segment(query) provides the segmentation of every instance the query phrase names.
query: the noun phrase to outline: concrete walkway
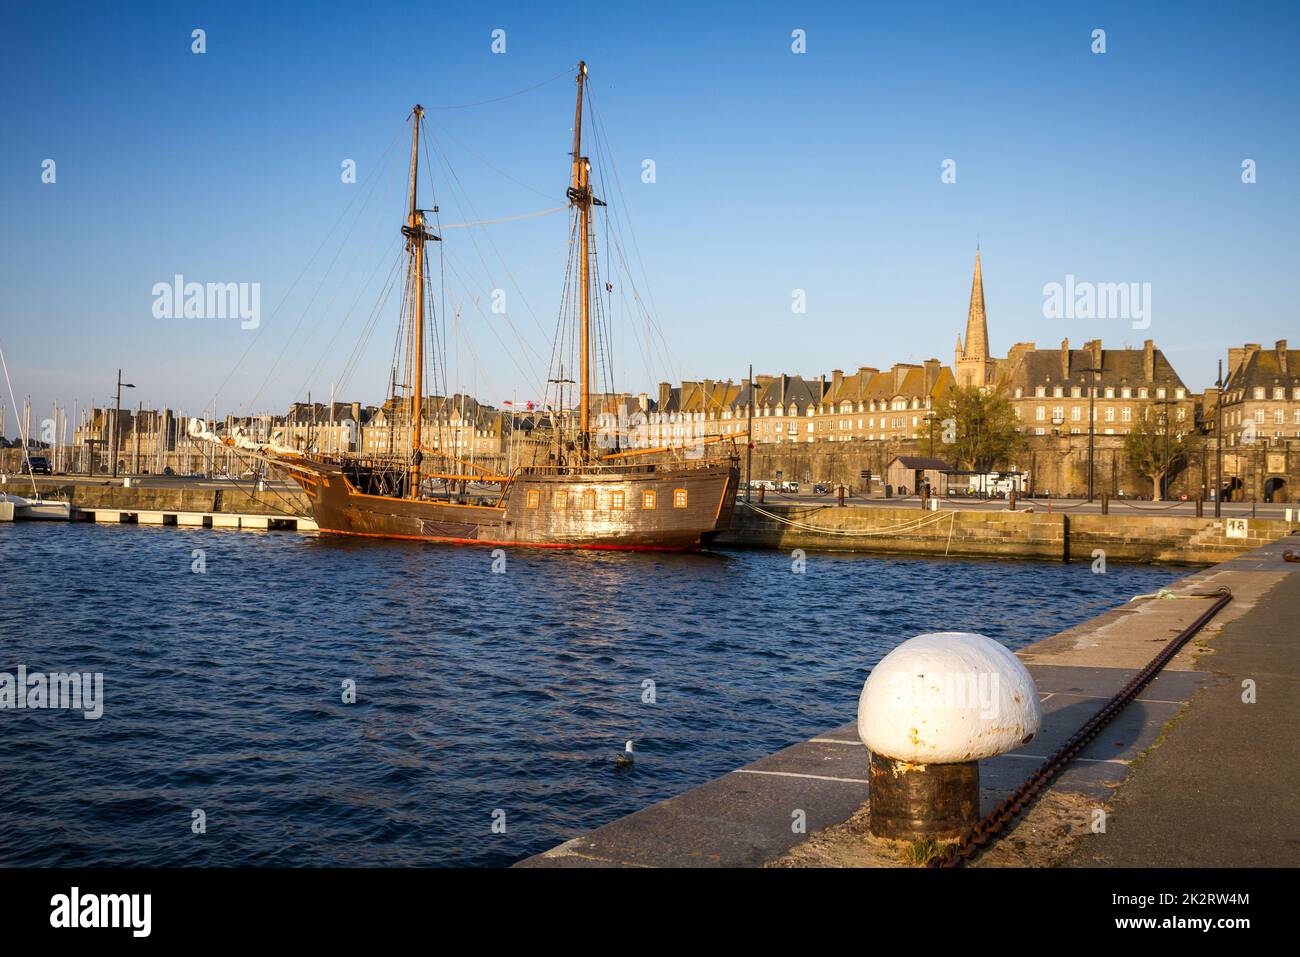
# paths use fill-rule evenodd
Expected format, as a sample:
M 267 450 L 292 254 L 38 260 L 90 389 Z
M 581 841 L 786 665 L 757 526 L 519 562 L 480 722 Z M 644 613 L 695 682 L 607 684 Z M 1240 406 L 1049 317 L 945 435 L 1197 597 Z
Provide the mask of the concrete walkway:
M 1300 565 L 1290 565 L 1293 570 L 1246 614 L 1224 626 L 1208 643 L 1213 652 L 1197 662 L 1207 679 L 1187 710 L 1167 729 L 1164 740 L 1133 772 L 1110 806 L 1106 834 L 1086 834 L 1067 866 L 1295 867 L 1300 864 L 1300 641 Z M 1243 702 L 1246 681 L 1254 681 L 1255 703 Z M 1293 536 L 1292 548 L 1300 553 L 1300 542 Z
M 1296 810 L 1300 770 L 1294 759 L 1299 704 L 1295 642 L 1300 634 L 1300 566 L 1280 560 L 1284 547 L 1300 550 L 1300 535 L 1186 577 L 1173 587 L 1180 596 L 1229 586 L 1235 598 L 1053 784 L 1053 790 L 1075 793 L 1108 812 L 1106 832 L 1084 836 L 1070 863 L 1085 865 L 1300 863 Z M 846 821 L 868 800 L 867 755 L 851 722 L 755 762 L 714 781 L 613 822 L 518 864 L 524 867 L 661 866 L 761 866 L 776 859 L 820 830 Z M 1118 608 L 1020 651 L 1042 697 L 1043 726 L 1035 740 L 1019 751 L 981 762 L 982 807 L 987 813 L 1206 607 L 1201 599 L 1141 601 Z M 1240 704 L 1242 676 L 1257 680 L 1260 704 Z M 807 823 L 802 832 L 792 825 L 801 813 Z

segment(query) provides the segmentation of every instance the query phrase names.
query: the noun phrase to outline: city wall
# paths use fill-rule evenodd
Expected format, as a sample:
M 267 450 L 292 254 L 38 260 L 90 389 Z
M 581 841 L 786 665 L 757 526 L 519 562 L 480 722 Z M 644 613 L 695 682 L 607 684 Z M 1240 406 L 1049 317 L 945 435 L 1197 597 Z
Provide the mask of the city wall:
M 897 455 L 931 455 L 952 463 L 950 452 L 936 439 L 932 446 L 928 439 L 866 443 L 789 443 L 756 445 L 753 451 L 752 476 L 755 480 L 777 478 L 804 483 L 845 484 L 856 490 L 861 489 L 863 469 L 882 476 L 888 463 Z M 1085 497 L 1087 490 L 1088 443 L 1086 435 L 1028 437 L 1024 449 L 1011 458 L 1015 468 L 1029 473 L 1029 491 L 1032 496 Z M 1223 466 L 1224 483 L 1230 494 L 1225 500 L 1265 501 L 1265 484 L 1270 477 L 1284 482 L 1272 496 L 1273 502 L 1300 502 L 1300 447 L 1263 447 L 1225 451 Z M 1152 498 L 1152 480 L 1136 472 L 1126 459 L 1123 436 L 1097 435 L 1093 455 L 1095 493 L 1128 498 Z M 1208 502 L 1215 485 L 1215 458 L 1212 446 L 1195 451 L 1188 463 L 1168 484 L 1168 498 L 1204 496 Z

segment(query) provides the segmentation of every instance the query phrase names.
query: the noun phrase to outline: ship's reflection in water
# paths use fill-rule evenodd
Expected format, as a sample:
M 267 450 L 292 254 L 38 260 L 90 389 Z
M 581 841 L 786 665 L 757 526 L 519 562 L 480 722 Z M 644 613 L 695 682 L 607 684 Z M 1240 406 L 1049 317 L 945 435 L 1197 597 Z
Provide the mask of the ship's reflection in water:
M 95 722 L 68 711 L 6 711 L 0 722 L 0 864 L 175 865 L 504 865 L 850 719 L 866 672 L 898 641 L 929 630 L 978 630 L 1018 647 L 1180 577 L 1180 570 L 1113 565 L 1101 576 L 1088 565 L 880 559 L 809 554 L 804 574 L 793 574 L 791 555 L 770 552 L 682 555 L 514 550 L 496 556 L 488 549 L 231 532 L 71 524 L 0 526 L 2 671 L 102 671 L 105 715 Z M 636 769 L 615 774 L 611 762 L 628 737 L 635 740 Z M 204 811 L 207 833 L 193 834 L 194 811 Z M 356 703 L 341 700 L 347 680 L 356 682 Z M 202 550 L 207 572 L 195 573 L 195 550 Z

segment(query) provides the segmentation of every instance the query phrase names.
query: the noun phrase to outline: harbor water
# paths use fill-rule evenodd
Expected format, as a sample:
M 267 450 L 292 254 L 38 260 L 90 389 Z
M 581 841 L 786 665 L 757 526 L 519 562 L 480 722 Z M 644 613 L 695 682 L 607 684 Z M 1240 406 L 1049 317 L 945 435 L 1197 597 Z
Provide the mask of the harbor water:
M 103 674 L 102 716 L 90 721 L 79 710 L 0 709 L 0 865 L 426 866 L 506 865 L 853 718 L 859 691 L 872 665 L 901 640 L 932 630 L 979 630 L 1016 649 L 1181 577 L 1178 569 L 1116 565 L 1097 575 L 1088 564 L 910 559 L 808 554 L 801 573 L 791 554 L 759 551 L 692 555 L 480 549 L 270 533 L 53 523 L 0 524 L 0 674 L 76 672 Z M 613 759 L 632 738 L 635 767 L 618 772 Z

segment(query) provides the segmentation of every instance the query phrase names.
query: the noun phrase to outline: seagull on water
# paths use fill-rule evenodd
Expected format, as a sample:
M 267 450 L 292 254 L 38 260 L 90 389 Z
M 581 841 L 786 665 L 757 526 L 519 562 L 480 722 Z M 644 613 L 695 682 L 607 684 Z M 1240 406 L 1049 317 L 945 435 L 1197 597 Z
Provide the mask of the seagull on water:
M 624 752 L 615 757 L 614 762 L 616 769 L 625 769 L 634 766 L 633 743 L 630 738 L 626 743 Z

